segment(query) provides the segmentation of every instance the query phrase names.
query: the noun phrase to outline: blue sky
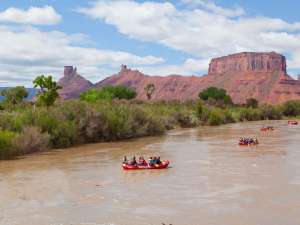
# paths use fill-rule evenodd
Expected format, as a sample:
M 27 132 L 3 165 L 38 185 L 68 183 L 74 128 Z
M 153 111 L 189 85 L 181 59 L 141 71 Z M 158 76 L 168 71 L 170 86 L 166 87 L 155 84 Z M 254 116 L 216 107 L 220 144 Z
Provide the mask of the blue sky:
M 300 15 L 298 11 L 300 7 L 300 2 L 296 0 L 275 1 L 267 0 L 204 0 L 150 1 L 135 0 L 121 1 L 95 0 L 91 1 L 69 0 L 1 0 L 0 9 L 0 52 L 0 86 L 8 86 L 21 85 L 31 86 L 31 81 L 37 74 L 52 74 L 58 79 L 61 75 L 64 65 L 73 65 L 78 67 L 78 71 L 87 78 L 94 82 L 98 81 L 111 74 L 117 73 L 121 64 L 127 64 L 131 67 L 139 69 L 146 73 L 156 75 L 180 74 L 187 75 L 201 75 L 206 73 L 211 58 L 241 51 L 274 51 L 287 55 L 289 74 L 295 75 L 300 73 Z

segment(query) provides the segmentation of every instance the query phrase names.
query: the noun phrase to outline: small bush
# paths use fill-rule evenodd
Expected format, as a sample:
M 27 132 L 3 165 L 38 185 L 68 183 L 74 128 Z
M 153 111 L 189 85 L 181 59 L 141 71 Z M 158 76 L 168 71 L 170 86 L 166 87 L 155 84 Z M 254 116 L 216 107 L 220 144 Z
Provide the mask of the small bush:
M 55 148 L 65 148 L 75 144 L 77 132 L 76 131 L 76 127 L 74 122 L 72 121 L 60 121 L 60 122 L 56 124 L 56 125 L 51 131 L 49 134 L 50 134 L 50 142 L 52 147 Z
M 233 115 L 232 110 L 228 109 L 226 109 L 222 112 L 224 112 L 224 120 L 225 118 L 224 123 L 231 123 L 235 122 L 234 116 Z
M 47 133 L 43 133 L 42 134 L 41 129 L 42 128 L 30 126 L 32 127 L 27 127 L 23 128 L 23 130 L 15 139 L 13 143 L 13 145 L 20 153 L 25 154 L 37 152 L 45 150 L 49 147 L 50 135 Z
M 206 124 L 208 122 L 210 114 L 210 109 L 205 107 L 204 107 L 201 114 L 200 116 L 199 114 L 200 118 L 199 117 L 200 121 L 202 121 L 203 124 Z
M 211 110 L 208 118 L 208 124 L 210 125 L 214 125 L 212 126 L 223 124 L 225 121 L 225 116 L 221 109 L 217 108 L 215 108 Z
M 197 118 L 195 113 L 189 110 L 185 110 L 177 112 L 176 117 L 177 120 L 180 126 L 184 128 L 197 127 L 195 126 L 199 125 L 199 120 Z
M 237 121 L 256 121 L 261 119 L 262 118 L 262 114 L 261 110 L 252 108 L 241 108 L 240 110 L 239 108 L 238 114 L 237 112 L 238 116 Z

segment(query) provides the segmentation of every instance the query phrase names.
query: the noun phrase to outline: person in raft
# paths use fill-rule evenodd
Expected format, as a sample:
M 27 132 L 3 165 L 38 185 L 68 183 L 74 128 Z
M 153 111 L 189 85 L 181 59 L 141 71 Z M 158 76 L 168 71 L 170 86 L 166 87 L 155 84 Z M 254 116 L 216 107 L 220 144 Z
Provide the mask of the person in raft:
M 134 155 L 131 161 L 131 165 L 136 165 L 137 164 L 136 157 Z
M 138 162 L 139 165 L 146 165 L 147 163 L 143 156 L 140 156 Z
M 157 156 L 156 163 L 157 164 L 161 164 L 162 163 L 159 156 L 158 158 Z
M 161 162 L 160 157 L 155 157 L 157 156 L 153 157 L 150 157 L 149 161 L 149 165 L 152 166 L 161 164 Z
M 137 163 L 136 158 L 134 155 L 130 161 L 127 161 L 126 156 L 124 156 L 123 161 L 123 163 L 130 165 L 136 165 Z
M 149 159 L 149 166 L 153 166 L 155 163 L 154 159 L 155 158 L 151 157 Z

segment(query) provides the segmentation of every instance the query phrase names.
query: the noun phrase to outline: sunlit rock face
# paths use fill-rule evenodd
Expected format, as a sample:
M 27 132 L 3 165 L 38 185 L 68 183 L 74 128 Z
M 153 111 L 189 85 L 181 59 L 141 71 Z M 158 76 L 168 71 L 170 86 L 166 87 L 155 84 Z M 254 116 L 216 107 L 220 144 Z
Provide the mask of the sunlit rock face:
M 65 66 L 64 68 L 64 72 L 63 77 L 58 81 L 59 85 L 63 88 L 59 92 L 61 99 L 67 99 L 78 98 L 82 92 L 86 91 L 87 90 L 92 87 L 93 87 L 93 84 L 77 73 L 77 69 L 72 66 Z
M 212 59 L 209 67 L 209 74 L 221 74 L 229 72 L 281 72 L 286 73 L 286 61 L 285 57 L 281 55 L 274 52 L 266 53 L 246 52 L 242 52 L 244 53 L 239 53 L 231 55 L 218 58 Z
M 264 52 L 260 53 L 252 52 L 245 52 L 213 59 L 212 59 L 209 67 L 208 78 L 212 85 L 226 89 L 236 103 L 244 103 L 248 97 L 255 98 L 263 103 L 278 104 L 287 101 L 287 100 L 300 99 L 300 82 L 287 75 L 286 68 L 286 60 L 284 56 L 273 52 Z
M 113 85 L 121 85 L 133 88 L 137 91 L 137 98 L 143 100 L 147 99 L 144 88 L 147 84 L 152 83 L 155 85 L 155 91 L 151 100 L 182 100 L 197 99 L 200 91 L 208 87 L 213 86 L 226 89 L 235 103 L 245 103 L 246 99 L 251 98 L 256 98 L 262 103 L 279 104 L 289 100 L 300 100 L 300 81 L 289 76 L 286 71 L 286 60 L 284 56 L 273 52 L 264 52 L 260 53 L 254 52 L 244 52 L 212 59 L 209 66 L 207 75 L 199 76 L 183 76 L 179 75 L 157 76 L 152 76 L 146 75 L 139 71 L 130 69 L 126 65 L 122 65 L 120 72 L 105 79 L 99 82 L 94 85 L 77 74 L 76 68 L 70 67 L 65 67 L 64 77 L 59 81 L 65 87 L 62 91 L 63 98 L 78 97 L 81 91 L 94 86 L 98 88 Z

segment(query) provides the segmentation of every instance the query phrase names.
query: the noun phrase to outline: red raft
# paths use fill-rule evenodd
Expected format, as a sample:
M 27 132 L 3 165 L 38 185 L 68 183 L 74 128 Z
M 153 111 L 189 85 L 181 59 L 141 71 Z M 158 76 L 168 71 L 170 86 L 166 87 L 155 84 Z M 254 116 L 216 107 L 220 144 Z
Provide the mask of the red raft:
M 298 125 L 298 122 L 296 121 L 288 121 L 288 124 L 293 125 Z
M 258 145 L 259 143 L 258 142 L 254 143 L 253 141 L 253 143 L 239 142 L 239 145 L 242 146 L 247 146 Z
M 156 164 L 152 166 L 151 167 L 148 163 L 143 165 L 131 165 L 123 163 L 122 166 L 124 170 L 136 170 L 153 169 L 166 169 L 168 167 L 169 163 L 169 161 L 167 160 L 165 160 L 160 163 L 162 164 Z
M 274 127 L 270 126 L 266 126 L 268 127 L 263 127 L 259 130 L 264 131 L 273 131 L 274 129 Z

